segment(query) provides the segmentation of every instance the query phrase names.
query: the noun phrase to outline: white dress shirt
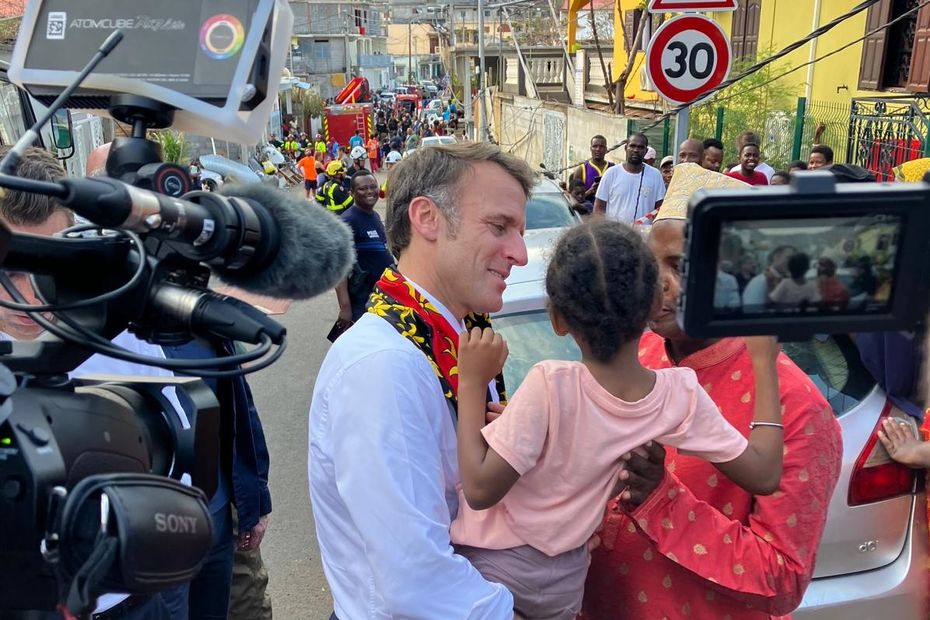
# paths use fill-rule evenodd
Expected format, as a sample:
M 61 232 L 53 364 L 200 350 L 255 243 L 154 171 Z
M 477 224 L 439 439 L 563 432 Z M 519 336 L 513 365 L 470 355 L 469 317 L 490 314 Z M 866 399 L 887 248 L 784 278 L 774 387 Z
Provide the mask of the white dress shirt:
M 335 612 L 340 620 L 391 619 L 513 619 L 513 599 L 506 587 L 486 581 L 466 559 L 453 553 L 448 530 L 458 510 L 457 489 L 459 482 L 454 416 L 428 358 L 383 318 L 367 313 L 336 341 L 327 354 L 316 380 L 310 411 L 308 471 L 311 501 L 324 570 L 333 595 Z M 452 325 L 462 327 L 440 303 L 426 295 Z

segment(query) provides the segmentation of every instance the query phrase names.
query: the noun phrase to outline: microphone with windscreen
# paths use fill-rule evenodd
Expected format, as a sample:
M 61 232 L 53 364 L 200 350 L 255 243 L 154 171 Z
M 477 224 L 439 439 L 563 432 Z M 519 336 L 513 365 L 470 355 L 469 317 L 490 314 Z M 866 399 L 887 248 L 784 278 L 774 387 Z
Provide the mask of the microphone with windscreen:
M 61 202 L 83 217 L 103 227 L 129 230 L 162 240 L 181 256 L 206 264 L 224 281 L 250 293 L 286 299 L 306 299 L 331 289 L 348 274 L 354 261 L 354 247 L 351 229 L 334 215 L 294 194 L 289 194 L 264 185 L 234 185 L 225 187 L 223 195 L 200 191 L 190 192 L 180 199 L 144 190 L 108 177 L 88 177 L 62 180 L 66 192 Z

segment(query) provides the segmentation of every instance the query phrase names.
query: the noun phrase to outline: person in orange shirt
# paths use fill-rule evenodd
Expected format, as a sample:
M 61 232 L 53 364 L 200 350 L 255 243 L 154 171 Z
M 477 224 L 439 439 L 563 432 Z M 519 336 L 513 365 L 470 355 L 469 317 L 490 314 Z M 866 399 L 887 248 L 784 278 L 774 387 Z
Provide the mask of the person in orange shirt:
M 377 172 L 380 167 L 380 143 L 377 137 L 373 133 L 365 145 L 367 150 L 372 172 Z
M 317 187 L 317 163 L 312 149 L 306 149 L 303 157 L 297 163 L 297 167 L 303 171 L 304 177 L 304 184 L 306 192 L 306 198 L 309 200 L 316 191 Z

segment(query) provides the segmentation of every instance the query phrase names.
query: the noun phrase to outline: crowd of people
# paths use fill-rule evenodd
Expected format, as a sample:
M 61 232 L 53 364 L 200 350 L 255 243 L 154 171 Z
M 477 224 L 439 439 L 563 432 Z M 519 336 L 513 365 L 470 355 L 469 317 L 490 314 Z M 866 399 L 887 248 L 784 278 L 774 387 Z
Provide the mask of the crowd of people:
M 416 120 L 393 105 L 377 105 L 375 137 L 365 143 L 360 131 L 344 146 L 289 132 L 280 147 L 304 173 L 307 197 L 340 217 L 352 231 L 357 256 L 349 276 L 337 285 L 338 314 L 328 351 L 315 381 L 309 416 L 308 479 L 317 538 L 337 620 L 373 618 L 596 619 L 681 617 L 763 619 L 786 616 L 798 606 L 811 579 L 828 505 L 840 473 L 842 438 L 833 410 L 810 379 L 769 337 L 704 340 L 688 336 L 676 321 L 690 192 L 702 187 L 764 185 L 789 175 L 763 163 L 758 140 L 750 131 L 739 135 L 739 162 L 724 168 L 720 141 L 689 139 L 680 145 L 678 159 L 658 162 L 643 133 L 629 136 L 624 163 L 609 162 L 605 136 L 591 138 L 591 158 L 572 172 L 566 189 L 589 217 L 563 234 L 552 251 L 544 278 L 552 331 L 577 343 L 581 361 L 542 360 L 510 395 L 501 373 L 509 350 L 487 315 L 501 309 L 509 272 L 529 260 L 523 239 L 526 204 L 536 178 L 529 165 L 489 143 L 463 141 L 450 146 L 418 148 L 420 138 L 455 129 L 454 107 L 448 122 Z M 102 600 L 94 617 L 151 620 L 227 617 L 237 607 L 232 566 L 245 562 L 247 584 L 263 580 L 259 549 L 271 509 L 267 449 L 247 382 L 238 379 L 212 385 L 233 424 L 223 430 L 220 487 L 210 502 L 216 533 L 210 560 L 190 587 L 142 600 L 118 595 Z M 792 236 L 790 245 L 763 230 L 733 229 L 723 240 L 714 301 L 721 308 L 826 303 L 847 307 L 860 295 L 885 300 L 894 242 L 877 234 L 866 246 L 850 227 Z M 69 225 L 73 216 L 50 198 L 23 210 L 20 193 L 8 192 L 0 205 L 0 218 L 12 228 L 49 235 Z M 885 424 L 879 437 L 895 458 L 917 467 L 930 463 L 926 448 L 895 424 Z M 228 347 L 224 341 L 194 342 L 189 350 L 155 347 L 124 333 L 125 346 L 164 356 L 202 356 Z M 64 175 L 57 163 L 32 151 L 18 174 L 49 181 Z M 33 339 L 42 329 L 0 311 L 0 327 L 9 339 Z M 815 146 L 806 167 L 833 166 L 829 147 Z M 386 194 L 374 175 L 382 161 L 393 165 Z M 252 617 L 268 617 L 260 598 L 242 596 Z M 113 361 L 107 372 L 139 375 Z M 386 222 L 374 209 L 386 197 Z

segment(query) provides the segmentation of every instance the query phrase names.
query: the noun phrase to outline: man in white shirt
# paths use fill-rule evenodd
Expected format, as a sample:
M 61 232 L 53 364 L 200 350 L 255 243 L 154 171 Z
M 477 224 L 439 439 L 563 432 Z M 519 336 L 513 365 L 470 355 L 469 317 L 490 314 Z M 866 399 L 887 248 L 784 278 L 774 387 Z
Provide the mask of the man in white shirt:
M 659 171 L 651 166 L 645 164 L 644 159 L 648 145 L 648 139 L 643 133 L 636 133 L 629 137 L 626 146 L 626 161 L 620 165 L 611 167 L 604 172 L 597 190 L 594 206 L 594 212 L 629 224 L 660 207 L 665 195 L 665 185 Z
M 737 154 L 741 153 L 742 149 L 745 144 L 754 144 L 758 146 L 761 154 L 761 141 L 758 135 L 751 131 L 747 130 L 738 135 L 736 144 L 737 148 Z M 763 173 L 770 183 L 775 171 L 775 169 L 761 160 L 755 167 L 755 171 Z M 742 165 L 738 164 L 730 168 L 729 172 L 735 172 L 739 170 Z
M 385 317 L 397 306 L 375 303 L 378 291 L 396 281 L 417 306 L 409 313 L 429 317 L 426 329 L 417 329 L 418 338 L 431 339 L 439 331 L 453 336 L 437 357 L 449 354 L 468 314 L 499 311 L 510 268 L 528 261 L 524 242 L 525 206 L 535 178 L 526 163 L 503 153 L 493 144 L 475 142 L 417 150 L 402 162 L 393 174 L 386 220 L 391 249 L 398 258 L 398 270 L 382 277 L 367 313 L 332 345 L 319 371 L 310 408 L 308 473 L 312 507 L 324 569 L 334 600 L 334 617 L 340 620 L 392 619 L 513 619 L 513 597 L 502 585 L 486 581 L 467 560 L 453 552 L 448 528 L 458 512 L 457 489 L 459 482 L 455 428 L 454 386 L 447 393 L 443 381 L 453 384 L 416 343 L 416 337 Z

